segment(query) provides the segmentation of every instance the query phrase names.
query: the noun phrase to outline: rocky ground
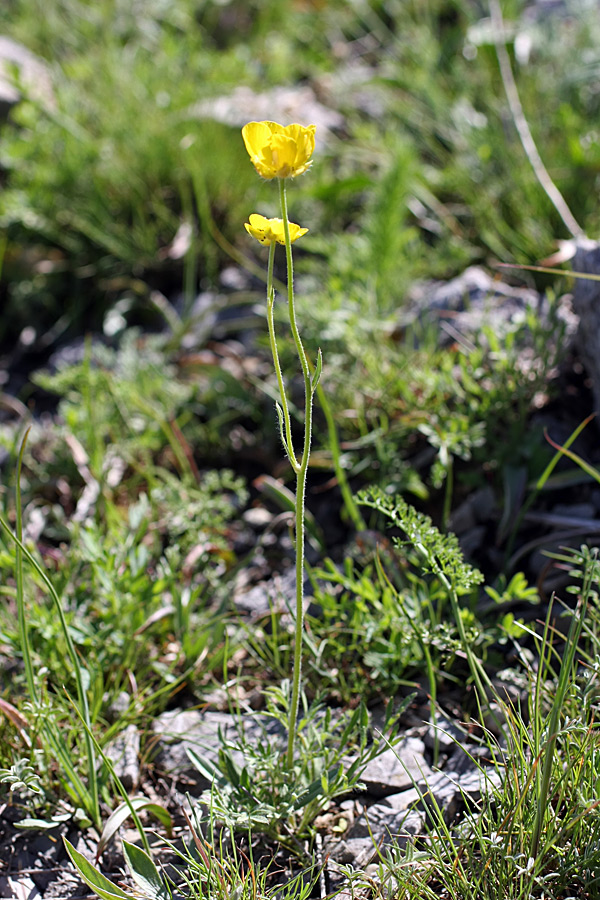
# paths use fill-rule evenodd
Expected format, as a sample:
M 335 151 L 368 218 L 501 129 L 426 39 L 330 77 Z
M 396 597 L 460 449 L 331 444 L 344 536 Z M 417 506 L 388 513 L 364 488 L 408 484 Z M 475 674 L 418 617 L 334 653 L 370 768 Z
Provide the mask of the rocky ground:
M 450 694 L 439 696 L 440 713 L 434 728 L 424 688 L 416 696 L 401 720 L 401 740 L 368 765 L 363 776 L 365 790 L 344 799 L 319 816 L 317 850 L 324 868 L 319 889 L 324 893 L 339 887 L 347 866 L 375 875 L 378 848 L 396 842 L 401 846 L 425 833 L 429 809 L 436 804 L 453 827 L 474 810 L 482 793 L 497 786 L 498 775 L 480 745 L 471 738 L 471 729 L 458 697 Z M 180 812 L 209 785 L 191 764 L 186 750 L 196 749 L 209 758 L 217 753 L 219 732 L 234 735 L 235 727 L 225 694 L 218 693 L 201 709 L 170 709 L 154 722 L 151 736 L 144 736 L 144 765 L 140 764 L 140 735 L 132 725 L 111 751 L 122 778 L 129 789 L 168 804 L 175 820 L 175 838 L 185 839 L 186 828 Z M 74 872 L 62 844 L 63 835 L 92 860 L 97 838 L 67 822 L 48 833 L 24 832 L 15 828 L 16 812 L 6 803 L 0 821 L 0 896 L 44 900 L 85 898 L 90 895 Z M 493 280 L 481 269 L 471 269 L 450 283 L 424 285 L 415 289 L 413 305 L 406 317 L 438 316 L 441 341 L 467 340 L 491 314 L 498 334 L 534 300 L 544 315 L 544 299 Z M 586 485 L 545 499 L 529 512 L 529 535 L 513 551 L 530 578 L 536 578 L 545 597 L 559 585 L 556 572 L 549 571 L 540 550 L 549 546 L 595 540 L 600 530 L 600 491 Z M 454 513 L 452 523 L 467 555 L 489 570 L 500 562 L 494 539 L 502 517 L 490 489 L 473 492 Z M 592 402 L 575 356 L 570 355 L 564 372 L 557 374 L 565 388 L 560 400 L 538 411 L 556 441 L 565 440 Z M 293 592 L 292 576 L 273 572 L 263 558 L 262 563 L 239 574 L 234 598 L 239 611 L 249 618 L 263 616 L 272 600 Z M 248 547 L 259 545 L 273 518 L 269 512 L 253 509 L 242 515 L 240 537 Z M 526 688 L 516 670 L 509 668 L 496 674 L 499 690 L 516 704 L 526 699 Z M 248 738 L 264 736 L 265 722 L 250 709 L 252 698 L 246 698 L 243 722 Z M 103 854 L 103 871 L 121 880 L 118 837 Z M 564 314 L 573 337 L 578 320 L 572 315 L 570 298 L 564 297 Z M 282 533 L 280 555 L 293 557 L 289 539 Z M 381 722 L 381 710 L 371 710 L 374 729 Z M 540 608 L 517 610 L 539 618 Z M 594 459 L 594 435 L 590 435 L 587 448 Z M 433 749 L 437 734 L 438 758 L 434 766 Z M 271 731 L 268 740 L 279 741 L 278 733 Z

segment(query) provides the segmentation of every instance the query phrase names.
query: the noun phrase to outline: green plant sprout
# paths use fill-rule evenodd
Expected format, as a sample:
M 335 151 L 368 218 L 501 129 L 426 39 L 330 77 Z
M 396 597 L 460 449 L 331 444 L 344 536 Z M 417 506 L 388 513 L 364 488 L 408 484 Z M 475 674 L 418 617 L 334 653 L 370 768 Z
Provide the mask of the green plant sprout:
M 247 232 L 269 248 L 267 283 L 267 317 L 270 343 L 281 402 L 277 407 L 281 437 L 287 457 L 296 476 L 295 516 L 296 588 L 294 657 L 291 703 L 289 713 L 287 752 L 287 767 L 292 770 L 301 687 L 304 610 L 303 582 L 304 574 L 305 510 L 306 483 L 311 444 L 313 399 L 322 372 L 322 358 L 320 349 L 313 375 L 298 330 L 294 297 L 292 243 L 308 231 L 289 221 L 286 191 L 286 179 L 304 173 L 311 165 L 316 125 L 306 127 L 296 124 L 284 127 L 275 122 L 249 122 L 242 130 L 243 139 L 253 164 L 259 174 L 267 180 L 278 178 L 281 219 L 268 219 L 257 214 L 251 215 L 245 225 Z M 287 285 L 289 322 L 301 367 L 304 383 L 305 406 L 304 411 L 304 433 L 302 453 L 299 459 L 294 448 L 288 399 L 280 363 L 275 331 L 274 316 L 275 293 L 273 281 L 274 256 L 276 243 L 285 245 L 287 269 Z
M 202 826 L 194 811 L 189 815 L 184 812 L 192 839 L 175 843 L 166 838 L 165 843 L 177 860 L 177 865 L 157 867 L 148 852 L 127 841 L 123 840 L 123 853 L 127 870 L 134 887 L 125 890 L 107 878 L 65 838 L 65 846 L 68 854 L 83 881 L 102 900 L 181 900 L 183 888 L 188 900 L 276 900 L 309 900 L 319 876 L 319 870 L 313 866 L 299 873 L 284 883 L 268 884 L 273 862 L 254 861 L 251 853 L 249 857 L 232 842 L 232 847 L 226 849 L 228 833 L 221 831 L 218 836 L 210 829 L 210 841 L 204 837 Z

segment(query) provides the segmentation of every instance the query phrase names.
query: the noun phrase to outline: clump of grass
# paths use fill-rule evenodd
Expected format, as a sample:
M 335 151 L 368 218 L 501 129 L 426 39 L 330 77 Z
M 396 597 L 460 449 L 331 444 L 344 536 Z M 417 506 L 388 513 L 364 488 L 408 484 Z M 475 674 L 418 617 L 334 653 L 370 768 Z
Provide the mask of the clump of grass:
M 429 803 L 428 835 L 424 839 L 380 855 L 376 895 L 384 896 L 391 887 L 397 897 L 438 897 L 441 893 L 452 900 L 545 898 L 594 894 L 600 881 L 600 821 L 595 786 L 598 774 L 596 666 L 578 662 L 578 654 L 595 658 L 598 650 L 598 636 L 588 634 L 583 647 L 579 642 L 586 628 L 587 609 L 596 608 L 599 572 L 597 554 L 584 546 L 561 557 L 571 568 L 578 599 L 575 610 L 565 607 L 562 615 L 555 620 L 555 606 L 549 610 L 542 636 L 534 636 L 539 667 L 529 671 L 530 694 L 527 710 L 501 703 L 505 725 L 501 744 L 486 731 L 479 732 L 489 758 L 485 764 L 477 763 L 482 783 L 482 798 L 460 823 L 449 823 L 435 803 Z M 489 765 L 501 777 L 490 780 Z M 560 630 L 565 619 L 569 624 L 566 636 Z

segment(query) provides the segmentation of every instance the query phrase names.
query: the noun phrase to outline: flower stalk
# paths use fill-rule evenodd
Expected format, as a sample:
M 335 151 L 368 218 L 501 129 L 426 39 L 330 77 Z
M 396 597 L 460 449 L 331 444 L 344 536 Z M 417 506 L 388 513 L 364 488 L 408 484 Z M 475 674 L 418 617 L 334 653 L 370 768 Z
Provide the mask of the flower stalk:
M 288 720 L 288 735 L 286 761 L 288 771 L 293 769 L 299 705 L 302 682 L 302 654 L 304 617 L 305 500 L 311 441 L 313 401 L 322 370 L 322 359 L 320 349 L 313 375 L 298 329 L 294 297 L 292 243 L 308 231 L 289 220 L 286 190 L 286 179 L 295 177 L 309 169 L 314 148 L 314 126 L 291 125 L 286 127 L 270 122 L 248 123 L 242 130 L 245 146 L 259 175 L 269 180 L 278 177 L 281 219 L 269 219 L 257 214 L 251 215 L 245 226 L 248 233 L 269 249 L 267 277 L 267 319 L 270 345 L 281 402 L 277 406 L 282 443 L 296 478 L 295 512 L 295 629 L 292 689 Z M 287 293 L 289 322 L 304 381 L 304 434 L 301 454 L 299 458 L 294 450 L 289 405 L 278 352 L 274 320 L 275 291 L 273 282 L 274 252 L 277 243 L 285 245 L 287 272 Z
M 281 213 L 284 229 L 287 268 L 288 308 L 291 329 L 303 374 L 305 398 L 304 437 L 301 461 L 294 466 L 296 474 L 295 518 L 296 588 L 294 662 L 292 686 L 292 694 L 288 732 L 287 765 L 290 770 L 293 766 L 294 748 L 300 695 L 302 668 L 302 646 L 304 623 L 304 566 L 305 520 L 304 516 L 307 474 L 309 461 L 312 427 L 312 411 L 314 392 L 317 385 L 312 386 L 309 366 L 297 325 L 293 285 L 293 260 L 287 206 L 286 188 L 284 179 L 280 177 L 279 182 Z

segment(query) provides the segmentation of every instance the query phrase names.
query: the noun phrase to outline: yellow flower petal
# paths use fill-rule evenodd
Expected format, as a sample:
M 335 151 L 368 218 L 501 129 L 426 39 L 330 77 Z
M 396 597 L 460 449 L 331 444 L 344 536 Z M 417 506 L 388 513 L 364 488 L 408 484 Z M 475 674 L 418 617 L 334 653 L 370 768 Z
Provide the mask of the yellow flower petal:
M 268 246 L 276 242 L 281 244 L 285 244 L 285 237 L 283 219 L 275 218 L 268 219 L 260 214 L 252 214 L 249 218 L 249 222 L 244 224 L 248 233 L 262 244 Z M 290 241 L 292 243 L 300 237 L 307 233 L 308 229 L 301 227 L 295 223 L 289 222 Z
M 295 177 L 303 173 L 310 167 L 314 150 L 316 125 L 304 126 L 297 124 L 283 126 L 275 122 L 266 121 L 262 122 L 251 122 L 243 127 L 242 134 L 247 151 L 258 173 L 265 179 Z
M 245 227 L 249 234 L 254 237 L 262 244 L 267 246 L 274 242 L 270 222 L 267 218 L 258 214 L 252 214 L 249 218 L 249 223 L 245 223 Z
M 292 243 L 302 236 L 308 232 L 308 228 L 303 228 L 296 224 L 289 221 L 290 242 Z M 283 231 L 283 222 L 281 225 L 281 238 L 277 237 L 278 242 L 285 245 L 285 237 Z

